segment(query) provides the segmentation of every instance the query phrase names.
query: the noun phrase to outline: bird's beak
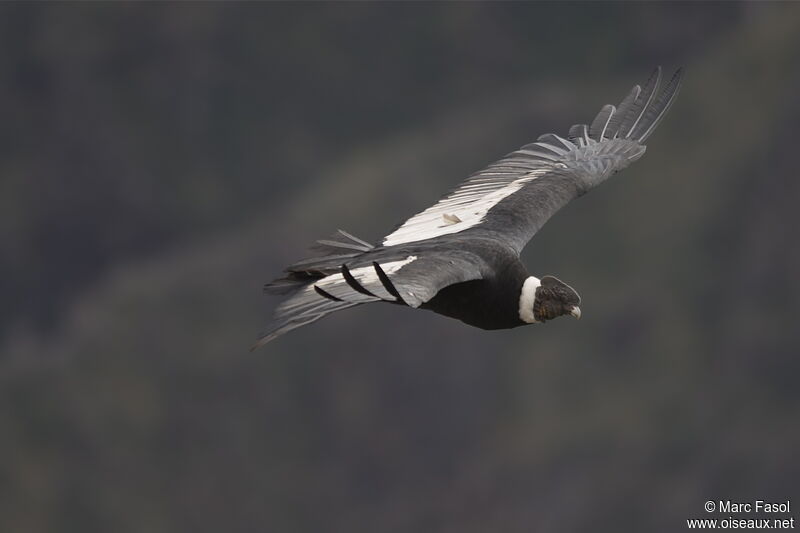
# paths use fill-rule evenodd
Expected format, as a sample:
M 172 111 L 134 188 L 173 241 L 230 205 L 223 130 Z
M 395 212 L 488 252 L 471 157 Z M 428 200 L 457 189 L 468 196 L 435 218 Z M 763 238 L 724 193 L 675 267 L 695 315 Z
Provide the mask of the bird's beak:
M 570 314 L 577 319 L 581 319 L 581 311 L 579 307 L 575 306 L 571 309 Z

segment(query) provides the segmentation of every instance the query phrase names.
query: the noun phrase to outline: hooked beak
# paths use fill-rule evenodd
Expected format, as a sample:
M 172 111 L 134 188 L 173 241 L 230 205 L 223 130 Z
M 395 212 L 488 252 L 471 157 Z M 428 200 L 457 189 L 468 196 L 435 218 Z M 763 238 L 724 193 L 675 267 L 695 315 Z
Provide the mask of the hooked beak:
M 570 314 L 577 319 L 581 319 L 581 311 L 579 307 L 575 306 L 571 309 Z

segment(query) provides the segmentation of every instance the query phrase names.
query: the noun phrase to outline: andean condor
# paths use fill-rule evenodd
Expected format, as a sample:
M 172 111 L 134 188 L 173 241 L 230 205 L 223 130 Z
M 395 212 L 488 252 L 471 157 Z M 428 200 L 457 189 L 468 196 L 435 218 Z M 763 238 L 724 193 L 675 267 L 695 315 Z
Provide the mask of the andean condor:
M 637 84 L 617 107 L 605 104 L 590 125 L 573 125 L 566 137 L 548 133 L 471 176 L 434 205 L 408 219 L 374 246 L 340 229 L 331 239 L 317 241 L 318 256 L 287 266 L 285 276 L 265 285 L 265 293 L 289 295 L 276 310 L 274 320 L 255 345 L 254 349 L 291 330 L 316 321 L 333 312 L 366 303 L 383 302 L 431 310 L 483 329 L 501 329 L 542 322 L 564 315 L 581 316 L 579 295 L 568 285 L 553 276 L 531 276 L 519 259 L 522 249 L 552 215 L 577 196 L 582 195 L 641 157 L 646 149 L 644 142 L 653 132 L 677 96 L 683 72 L 679 69 L 660 92 L 660 66 L 642 88 Z

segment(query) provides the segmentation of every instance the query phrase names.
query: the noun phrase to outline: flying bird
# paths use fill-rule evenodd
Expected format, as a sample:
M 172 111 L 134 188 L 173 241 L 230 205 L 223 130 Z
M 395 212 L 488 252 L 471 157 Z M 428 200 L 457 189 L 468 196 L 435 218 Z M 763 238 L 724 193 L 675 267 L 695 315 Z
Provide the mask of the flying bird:
M 549 132 L 469 177 L 432 206 L 411 217 L 374 245 L 341 230 L 328 239 L 317 241 L 316 255 L 286 267 L 284 276 L 265 285 L 265 293 L 289 296 L 276 309 L 274 319 L 252 350 L 291 330 L 314 322 L 334 312 L 363 304 L 381 302 L 430 310 L 482 329 L 503 329 L 544 322 L 567 314 L 580 319 L 580 296 L 573 288 L 550 274 L 539 278 L 529 274 L 520 259 L 520 252 L 551 216 L 577 196 L 581 196 L 644 155 L 646 142 L 673 103 L 681 84 L 681 68 L 660 91 L 661 67 L 657 68 L 643 87 L 636 84 L 618 106 L 605 105 L 590 124 L 573 125 L 564 137 Z

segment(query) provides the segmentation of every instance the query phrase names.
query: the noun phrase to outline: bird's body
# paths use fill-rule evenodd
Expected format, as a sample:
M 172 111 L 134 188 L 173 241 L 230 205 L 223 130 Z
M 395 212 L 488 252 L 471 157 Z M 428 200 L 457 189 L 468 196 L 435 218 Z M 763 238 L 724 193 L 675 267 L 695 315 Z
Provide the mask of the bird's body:
M 430 310 L 483 329 L 502 329 L 549 320 L 569 313 L 580 318 L 579 297 L 572 288 L 552 276 L 532 277 L 519 259 L 521 250 L 551 216 L 573 199 L 585 193 L 642 156 L 645 151 L 644 140 L 651 134 L 675 98 L 682 78 L 679 70 L 661 93 L 656 93 L 660 78 L 659 68 L 642 89 L 637 84 L 618 107 L 604 106 L 591 125 L 573 125 L 567 138 L 548 133 L 470 177 L 437 203 L 402 223 L 376 247 L 341 230 L 331 239 L 318 241 L 318 256 L 295 263 L 286 269 L 287 275 L 266 285 L 265 292 L 291 295 L 277 308 L 276 319 L 255 348 L 290 330 L 315 321 L 333 312 L 365 303 L 386 302 Z
M 492 247 L 486 243 L 486 247 L 480 251 L 490 267 L 489 272 L 484 278 L 457 283 L 443 288 L 430 300 L 420 305 L 420 308 L 428 309 L 442 315 L 457 319 L 469 325 L 488 330 L 507 329 L 527 324 L 519 316 L 519 301 L 523 283 L 530 277 L 518 256 L 509 249 L 497 244 Z

